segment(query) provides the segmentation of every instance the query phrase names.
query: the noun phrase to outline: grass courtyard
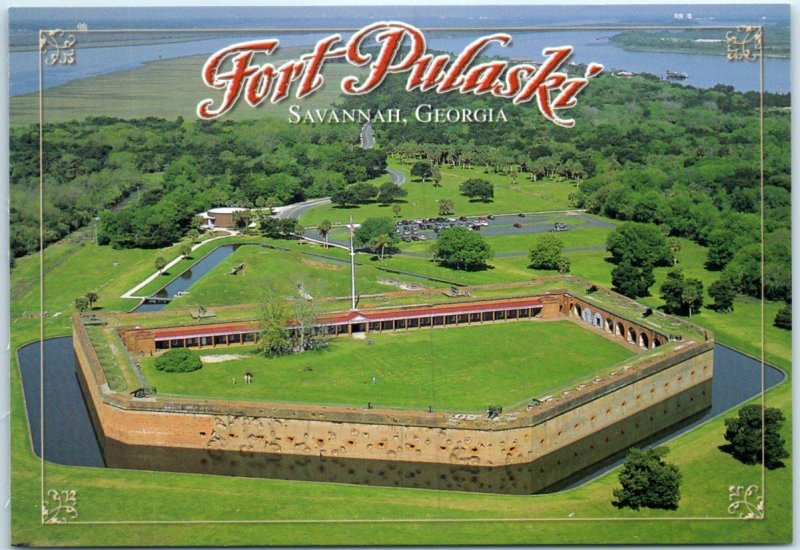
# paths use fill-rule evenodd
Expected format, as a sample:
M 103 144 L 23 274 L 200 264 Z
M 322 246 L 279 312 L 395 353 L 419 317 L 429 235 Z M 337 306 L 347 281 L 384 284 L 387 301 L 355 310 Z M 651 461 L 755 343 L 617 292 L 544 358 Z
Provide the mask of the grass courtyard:
M 626 348 L 568 321 L 552 322 L 524 322 L 370 335 L 374 343 L 348 338 L 332 339 L 328 350 L 307 352 L 279 358 L 265 358 L 252 348 L 220 348 L 201 351 L 203 355 L 238 354 L 240 358 L 219 363 L 207 363 L 198 371 L 190 373 L 166 373 L 155 370 L 153 357 L 143 358 L 142 368 L 150 384 L 158 388 L 160 393 L 222 398 L 366 406 L 369 401 L 376 407 L 427 409 L 430 404 L 437 411 L 483 412 L 490 405 L 512 406 L 534 397 L 542 397 L 559 387 L 591 376 L 601 370 L 608 370 L 634 354 Z M 254 374 L 253 384 L 242 384 L 243 374 L 248 371 Z

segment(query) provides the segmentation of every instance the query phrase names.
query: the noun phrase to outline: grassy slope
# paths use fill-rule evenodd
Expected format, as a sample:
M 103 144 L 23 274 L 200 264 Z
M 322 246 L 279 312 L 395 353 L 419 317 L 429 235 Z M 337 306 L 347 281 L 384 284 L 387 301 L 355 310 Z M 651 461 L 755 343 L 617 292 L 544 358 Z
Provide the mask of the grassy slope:
M 244 247 L 237 250 L 191 287 L 188 295 L 175 300 L 170 304 L 169 309 L 180 308 L 200 304 L 208 306 L 258 302 L 259 296 L 269 283 L 277 290 L 285 295 L 297 296 L 297 284 L 302 283 L 306 291 L 314 297 L 341 297 L 350 295 L 350 270 L 347 264 L 304 256 L 297 252 L 285 252 L 257 247 Z M 380 271 L 370 265 L 357 268 L 357 287 L 360 294 L 373 294 L 400 290 L 395 286 L 378 282 L 390 279 L 424 284 L 437 287 L 436 283 L 395 275 Z M 236 276 L 229 275 L 230 269 L 243 262 L 247 266 Z
M 425 410 L 431 404 L 435 409 L 480 412 L 493 403 L 507 407 L 531 397 L 540 397 L 564 384 L 608 370 L 633 353 L 620 345 L 579 327 L 568 321 L 547 323 L 513 323 L 488 326 L 461 327 L 442 331 L 423 330 L 405 333 L 371 335 L 373 346 L 361 340 L 334 339 L 329 349 L 268 360 L 253 350 L 226 349 L 206 350 L 205 355 L 228 353 L 244 354 L 246 358 L 207 365 L 192 373 L 165 373 L 156 371 L 153 358 L 143 358 L 142 365 L 149 382 L 163 393 L 244 399 L 353 405 L 362 406 L 369 402 L 378 407 L 408 407 Z M 231 377 L 235 376 L 241 381 L 246 370 L 254 373 L 254 384 L 232 384 Z M 550 351 L 557 347 L 561 352 L 556 356 Z M 591 347 L 592 354 L 584 353 Z

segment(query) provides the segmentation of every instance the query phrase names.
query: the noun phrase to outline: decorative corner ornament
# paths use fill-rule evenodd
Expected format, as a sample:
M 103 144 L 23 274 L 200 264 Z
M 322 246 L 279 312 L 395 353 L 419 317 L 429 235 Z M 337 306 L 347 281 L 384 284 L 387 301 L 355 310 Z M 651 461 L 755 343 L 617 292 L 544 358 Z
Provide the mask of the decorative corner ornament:
M 759 59 L 763 54 L 762 28 L 759 26 L 739 26 L 736 32 L 730 31 L 726 32 L 727 48 L 727 59 L 730 61 L 739 61 L 746 60 L 751 61 Z M 744 33 L 743 37 L 740 33 Z
M 65 35 L 63 30 L 55 29 L 55 30 L 40 31 L 40 40 L 39 44 L 41 54 L 45 55 L 45 63 L 48 65 L 71 65 L 75 63 L 75 51 L 74 47 L 76 39 L 74 34 Z
M 751 485 L 746 488 L 743 486 L 729 486 L 729 499 L 731 502 L 728 508 L 728 513 L 735 516 L 738 512 L 738 517 L 742 519 L 764 519 L 764 505 L 763 496 L 756 496 L 760 488 L 756 485 Z M 749 500 L 753 496 L 753 501 Z
M 52 489 L 47 491 L 47 498 L 42 501 L 42 524 L 63 524 L 78 517 L 76 492 L 75 490 L 58 490 Z

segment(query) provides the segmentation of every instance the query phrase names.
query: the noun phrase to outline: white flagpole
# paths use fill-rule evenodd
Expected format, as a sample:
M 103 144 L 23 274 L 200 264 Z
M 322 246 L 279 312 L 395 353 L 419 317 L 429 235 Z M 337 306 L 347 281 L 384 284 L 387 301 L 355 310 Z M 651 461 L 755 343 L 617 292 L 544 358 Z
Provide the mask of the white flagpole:
M 352 215 L 350 217 L 349 233 L 350 237 L 350 246 L 351 268 L 351 308 L 354 312 L 356 309 L 356 300 L 355 277 L 355 255 L 353 239 L 354 233 L 354 228 L 353 224 Z

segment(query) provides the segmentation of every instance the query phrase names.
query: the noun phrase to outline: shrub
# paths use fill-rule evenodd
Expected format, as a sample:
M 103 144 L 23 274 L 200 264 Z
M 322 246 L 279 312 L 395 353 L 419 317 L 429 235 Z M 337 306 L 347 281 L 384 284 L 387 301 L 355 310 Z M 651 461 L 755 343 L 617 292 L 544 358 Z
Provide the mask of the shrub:
M 641 508 L 647 508 L 677 510 L 680 497 L 680 484 L 682 476 L 675 465 L 664 462 L 663 458 L 668 452 L 666 446 L 644 450 L 633 448 L 629 451 L 626 460 L 619 473 L 621 487 L 613 490 L 615 500 L 611 503 L 618 508 L 627 507 L 637 510 Z
M 165 372 L 190 372 L 198 370 L 202 367 L 202 362 L 199 356 L 187 349 L 182 348 L 180 349 L 173 349 L 166 352 L 162 355 L 156 358 L 155 365 L 157 370 Z

